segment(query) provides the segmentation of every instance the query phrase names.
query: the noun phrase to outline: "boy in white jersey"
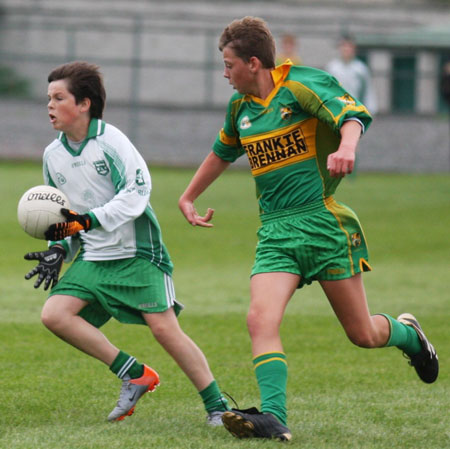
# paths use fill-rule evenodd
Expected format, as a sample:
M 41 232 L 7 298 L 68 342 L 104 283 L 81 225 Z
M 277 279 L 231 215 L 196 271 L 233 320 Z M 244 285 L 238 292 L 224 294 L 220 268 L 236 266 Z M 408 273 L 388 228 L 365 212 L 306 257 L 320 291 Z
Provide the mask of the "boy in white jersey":
M 49 227 L 45 235 L 50 241 L 49 250 L 25 254 L 25 260 L 38 260 L 39 264 L 26 275 L 26 280 L 38 274 L 34 287 L 38 288 L 43 283 L 46 291 L 51 283 L 52 289 L 42 311 L 42 322 L 53 333 L 71 345 L 106 364 L 122 381 L 120 396 L 116 406 L 108 416 L 108 421 L 118 421 L 132 414 L 139 398 L 148 391 L 153 391 L 160 382 L 156 371 L 115 347 L 98 328 L 113 317 L 122 322 L 148 325 L 156 339 L 173 358 L 198 390 L 207 411 L 207 424 L 222 425 L 221 416 L 228 408 L 201 350 L 181 329 L 176 316 L 183 307 L 176 300 L 171 276 L 173 266 L 161 236 L 159 224 L 150 205 L 151 179 L 146 163 L 127 137 L 116 128 L 101 120 L 106 98 L 102 77 L 97 66 L 82 62 L 73 62 L 53 69 L 48 78 L 48 110 L 51 124 L 61 133 L 44 151 L 44 179 L 47 184 L 57 187 L 66 194 L 73 210 L 62 209 L 67 221 Z M 58 283 L 58 277 L 64 259 L 69 262 L 76 256 L 75 260 Z

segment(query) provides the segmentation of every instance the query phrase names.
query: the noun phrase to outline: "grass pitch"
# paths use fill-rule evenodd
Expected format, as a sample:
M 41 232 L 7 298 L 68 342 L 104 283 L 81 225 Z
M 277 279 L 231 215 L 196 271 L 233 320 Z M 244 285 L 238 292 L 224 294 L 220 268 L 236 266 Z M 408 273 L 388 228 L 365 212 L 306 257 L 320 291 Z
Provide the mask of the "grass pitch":
M 385 312 L 395 316 L 404 311 L 416 314 L 438 352 L 441 364 L 440 378 L 434 385 L 424 385 L 418 378 L 397 349 L 363 350 L 348 342 L 319 287 L 315 285 L 297 291 L 288 308 L 282 330 L 289 366 L 288 395 L 289 425 L 294 437 L 289 447 L 308 448 L 414 448 L 441 449 L 450 446 L 449 408 L 449 271 L 450 182 L 448 175 L 423 176 L 360 174 L 352 180 L 344 180 L 336 197 L 356 210 L 364 226 L 374 271 L 364 275 L 371 313 Z M 43 183 L 39 164 L 0 163 L 2 202 L 0 269 L 1 300 L 0 329 L 0 392 L 0 449 L 172 448 L 236 448 L 277 447 L 280 443 L 259 440 L 243 441 L 234 439 L 222 428 L 210 428 L 205 425 L 205 413 L 197 392 L 144 326 L 126 326 L 112 321 L 104 327 L 105 334 L 119 347 L 154 367 L 161 374 L 161 385 L 154 393 L 144 396 L 137 406 L 135 415 L 119 423 L 109 424 L 105 419 L 117 400 L 120 384 L 105 366 L 70 347 L 49 333 L 40 322 L 39 314 L 46 295 L 23 276 L 33 265 L 22 258 L 25 252 L 44 249 L 45 243 L 28 237 L 19 227 L 16 216 L 17 201 L 27 188 Z M 202 348 L 221 387 L 236 399 L 240 407 L 259 406 L 258 392 L 251 365 L 250 344 L 245 325 L 249 294 L 248 275 L 252 264 L 258 223 L 253 181 L 248 173 L 237 171 L 226 172 L 196 204 L 200 212 L 209 206 L 216 209 L 213 229 L 191 228 L 178 211 L 177 200 L 192 176 L 193 171 L 154 168 L 152 203 L 161 223 L 164 238 L 175 264 L 174 278 L 178 297 L 187 307 L 180 317 L 181 326 Z

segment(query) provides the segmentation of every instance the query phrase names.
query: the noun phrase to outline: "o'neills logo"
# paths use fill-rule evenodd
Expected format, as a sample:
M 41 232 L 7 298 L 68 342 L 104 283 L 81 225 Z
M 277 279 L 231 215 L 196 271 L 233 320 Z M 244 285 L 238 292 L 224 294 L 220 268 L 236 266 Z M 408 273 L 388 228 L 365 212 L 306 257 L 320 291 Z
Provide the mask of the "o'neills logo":
M 50 201 L 56 203 L 62 206 L 66 206 L 66 200 L 62 197 L 59 195 L 55 193 L 30 193 L 27 197 L 27 201 L 37 201 L 35 200 Z
M 269 171 L 290 162 L 295 162 L 299 159 L 302 159 L 305 155 L 309 156 L 309 151 L 301 131 L 298 128 L 281 136 L 272 137 L 252 143 L 244 144 L 243 147 L 247 154 L 250 164 L 253 173 Z

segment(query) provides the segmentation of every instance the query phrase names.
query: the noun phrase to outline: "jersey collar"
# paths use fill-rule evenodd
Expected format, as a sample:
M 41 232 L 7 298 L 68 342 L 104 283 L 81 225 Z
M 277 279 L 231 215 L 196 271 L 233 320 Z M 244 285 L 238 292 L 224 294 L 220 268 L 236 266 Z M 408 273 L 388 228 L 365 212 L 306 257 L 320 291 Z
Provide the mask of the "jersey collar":
M 72 156 L 76 156 L 80 155 L 82 151 L 90 139 L 91 139 L 103 134 L 105 129 L 105 123 L 100 119 L 92 118 L 89 124 L 87 136 L 86 137 L 77 151 L 71 148 L 68 142 L 67 136 L 62 132 L 59 133 L 58 138 L 62 143 L 66 149 Z
M 293 64 L 291 60 L 287 59 L 284 63 L 275 67 L 275 69 L 271 71 L 272 78 L 274 83 L 274 87 L 272 91 L 266 99 L 262 99 L 251 95 L 251 99 L 255 102 L 264 106 L 267 107 L 275 96 L 286 78 Z
M 285 59 L 287 60 L 283 63 L 279 65 L 271 72 L 272 76 L 275 86 L 281 85 L 280 84 L 284 81 L 288 74 L 293 64 L 291 60 L 289 59 Z

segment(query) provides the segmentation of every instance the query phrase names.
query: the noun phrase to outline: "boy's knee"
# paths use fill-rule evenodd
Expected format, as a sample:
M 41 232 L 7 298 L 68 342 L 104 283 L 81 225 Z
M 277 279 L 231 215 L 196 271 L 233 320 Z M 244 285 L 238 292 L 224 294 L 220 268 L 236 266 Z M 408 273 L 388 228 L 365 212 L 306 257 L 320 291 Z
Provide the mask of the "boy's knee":
M 251 336 L 257 332 L 259 326 L 258 325 L 258 318 L 257 314 L 251 311 L 249 311 L 246 321 L 248 330 Z
M 250 311 L 247 316 L 247 325 L 248 331 L 251 337 L 257 337 L 263 335 L 276 334 L 278 328 L 276 323 L 269 316 L 252 311 Z
M 46 327 L 51 330 L 52 329 L 56 328 L 60 320 L 56 312 L 49 307 L 44 306 L 44 307 L 41 312 L 41 321 L 45 327 Z
M 151 326 L 151 331 L 154 336 L 158 341 L 165 340 L 171 336 L 172 335 L 176 336 L 176 329 L 175 329 L 168 323 L 164 321 L 154 321 Z

